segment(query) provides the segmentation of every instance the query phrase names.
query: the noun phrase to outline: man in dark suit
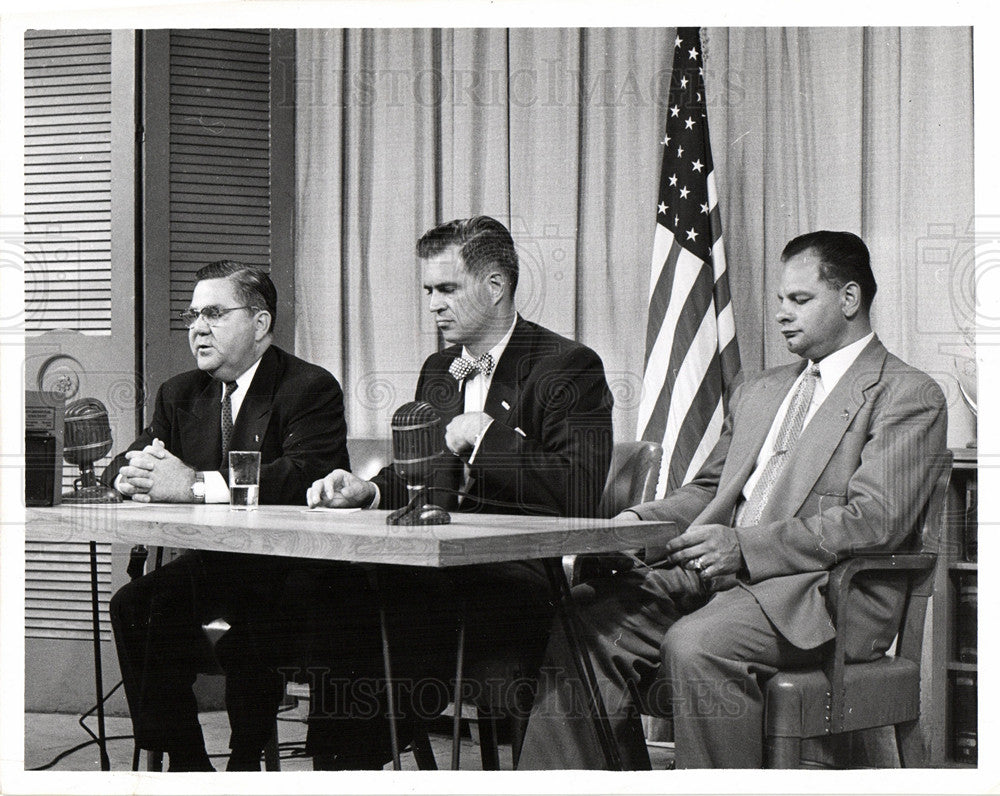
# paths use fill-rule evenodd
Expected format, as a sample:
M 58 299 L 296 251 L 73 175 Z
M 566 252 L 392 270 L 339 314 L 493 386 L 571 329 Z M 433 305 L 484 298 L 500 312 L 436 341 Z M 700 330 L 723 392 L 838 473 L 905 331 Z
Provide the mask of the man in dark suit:
M 581 585 L 576 591 L 598 679 L 627 768 L 650 767 L 633 699 L 636 690 L 673 712 L 677 767 L 758 767 L 762 765 L 762 681 L 779 669 L 814 663 L 835 632 L 824 598 L 830 567 L 851 554 L 894 550 L 906 545 L 929 498 L 946 441 L 946 403 L 933 379 L 889 354 L 871 330 L 869 314 L 876 287 L 865 244 L 851 233 L 822 231 L 800 236 L 785 246 L 777 319 L 788 348 L 801 362 L 768 370 L 736 388 L 720 439 L 695 478 L 660 501 L 640 505 L 624 513 L 633 519 L 674 521 L 684 533 L 645 553 L 641 565 L 623 574 Z M 601 767 L 603 759 L 590 722 L 571 711 L 575 687 L 565 639 L 554 630 L 519 767 L 536 769 Z M 848 652 L 852 660 L 872 660 L 888 649 L 898 625 L 905 589 L 900 579 L 860 581 L 854 594 Z M 666 683 L 665 693 L 649 693 L 652 682 Z
M 137 502 L 229 502 L 227 450 L 261 451 L 260 502 L 267 504 L 302 504 L 308 486 L 331 467 L 348 467 L 342 390 L 333 375 L 272 345 L 277 299 L 273 283 L 262 269 L 230 261 L 220 261 L 199 269 L 190 308 L 182 314 L 198 368 L 169 379 L 159 389 L 151 425 L 105 469 L 102 480 Z M 287 614 L 295 609 L 280 600 L 293 561 L 279 558 L 191 550 L 164 566 L 124 586 L 111 600 L 111 615 L 137 747 L 167 751 L 171 771 L 210 770 L 191 688 L 198 671 L 212 664 L 202 624 L 221 617 L 230 623 L 242 648 L 228 656 L 227 700 L 233 732 L 230 768 L 259 767 L 260 725 L 270 732 L 282 685 L 255 651 L 257 641 L 268 649 L 290 634 Z
M 435 477 L 435 499 L 459 510 L 595 517 L 610 463 L 612 400 L 600 358 L 590 349 L 519 317 L 514 306 L 519 264 L 510 232 L 493 218 L 479 217 L 445 223 L 423 235 L 417 246 L 428 307 L 448 347 L 424 361 L 415 396 L 431 404 L 443 418 L 445 455 Z M 466 661 L 470 663 L 514 643 L 543 649 L 553 609 L 545 576 L 536 561 L 465 568 L 443 573 L 404 567 L 381 568 L 379 576 L 393 621 L 394 674 L 415 682 L 426 676 L 446 683 L 454 668 L 454 629 L 460 609 L 466 616 Z M 380 767 L 385 751 L 365 755 L 360 747 L 384 751 L 387 734 L 378 717 L 350 723 L 341 717 L 345 710 L 314 705 L 309 747 L 317 767 Z M 408 498 L 404 481 L 389 467 L 367 482 L 344 469 L 335 470 L 311 487 L 307 500 L 311 506 L 393 508 L 403 506 Z M 377 679 L 382 671 L 374 599 L 368 598 L 366 617 L 367 661 L 355 653 L 347 664 L 343 645 L 334 644 L 329 656 L 333 675 Z M 355 605 L 346 614 L 356 620 L 366 606 Z

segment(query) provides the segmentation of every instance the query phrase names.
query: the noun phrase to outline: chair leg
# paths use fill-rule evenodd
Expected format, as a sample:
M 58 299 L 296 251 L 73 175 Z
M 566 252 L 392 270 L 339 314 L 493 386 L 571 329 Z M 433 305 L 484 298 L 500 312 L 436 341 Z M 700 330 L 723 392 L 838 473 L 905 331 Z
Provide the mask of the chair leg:
M 437 770 L 436 760 L 434 756 L 431 744 L 427 732 L 425 724 L 419 720 L 414 722 L 412 732 L 411 748 L 419 770 Z
M 160 772 L 163 770 L 163 754 L 162 750 L 153 751 L 147 751 L 146 763 L 147 761 L 146 769 L 147 771 Z
M 516 771 L 528 723 L 528 714 L 519 712 L 510 716 L 512 756 L 512 768 Z
M 479 732 L 479 740 L 483 771 L 495 771 L 500 769 L 496 724 L 496 715 L 491 708 L 478 707 L 477 712 L 477 720 Z
M 280 771 L 280 759 L 278 741 L 278 732 L 277 721 L 275 721 L 274 731 L 263 749 L 264 756 L 265 771 Z
M 895 728 L 901 766 L 905 768 L 925 768 L 928 764 L 928 756 L 923 734 L 917 720 L 898 723 Z
M 767 768 L 782 769 L 791 769 L 799 767 L 801 760 L 801 739 L 789 737 L 768 737 L 766 741 L 765 764 Z

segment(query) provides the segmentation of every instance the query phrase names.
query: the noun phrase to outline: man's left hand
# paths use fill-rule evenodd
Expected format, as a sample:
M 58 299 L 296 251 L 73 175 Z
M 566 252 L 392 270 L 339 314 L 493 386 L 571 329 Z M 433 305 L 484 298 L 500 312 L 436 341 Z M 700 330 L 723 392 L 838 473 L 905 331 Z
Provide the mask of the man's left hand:
M 469 412 L 458 415 L 450 421 L 445 431 L 445 441 L 448 448 L 457 455 L 463 455 L 471 453 L 479 436 L 493 418 L 484 412 Z
M 712 525 L 693 526 L 667 543 L 665 547 L 668 562 L 696 572 L 707 578 L 736 574 L 740 569 L 743 561 L 741 551 L 734 529 L 726 525 Z
M 195 481 L 196 471 L 161 446 L 149 445 L 143 451 L 142 460 L 146 466 L 151 466 L 145 477 L 152 483 L 147 492 L 133 495 L 132 500 L 139 502 L 164 502 L 183 503 L 194 502 L 191 486 Z

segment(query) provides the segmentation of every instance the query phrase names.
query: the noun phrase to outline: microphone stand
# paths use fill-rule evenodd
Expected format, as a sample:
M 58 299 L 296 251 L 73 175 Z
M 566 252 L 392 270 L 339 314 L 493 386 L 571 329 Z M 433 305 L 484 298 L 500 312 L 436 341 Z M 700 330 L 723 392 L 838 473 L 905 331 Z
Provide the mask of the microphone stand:
M 423 485 L 411 486 L 407 484 L 407 489 L 412 493 L 412 497 L 405 506 L 390 513 L 386 518 L 386 525 L 426 525 L 447 524 L 451 522 L 450 514 L 441 507 L 429 502 L 431 489 Z
M 122 497 L 114 488 L 105 486 L 97 481 L 92 465 L 81 469 L 81 477 L 74 480 L 74 490 L 63 493 L 61 501 L 65 504 L 86 504 L 117 503 L 122 502 Z

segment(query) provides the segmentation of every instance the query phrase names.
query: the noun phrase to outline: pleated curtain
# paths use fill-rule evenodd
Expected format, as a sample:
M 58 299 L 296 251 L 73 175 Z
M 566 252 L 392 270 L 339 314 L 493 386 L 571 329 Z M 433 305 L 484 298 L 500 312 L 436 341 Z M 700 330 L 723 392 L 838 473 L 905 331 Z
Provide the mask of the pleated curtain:
M 296 352 L 334 371 L 345 387 L 350 436 L 386 437 L 393 408 L 411 398 L 421 362 L 440 344 L 424 300 L 413 244 L 424 231 L 441 221 L 485 213 L 511 226 L 522 262 L 517 301 L 521 314 L 593 347 L 603 358 L 616 399 L 615 438 L 634 439 L 641 380 L 651 248 L 674 29 L 460 29 L 301 30 L 297 32 L 295 250 Z M 879 286 L 874 315 L 876 330 L 891 350 L 937 377 L 951 400 L 951 442 L 962 445 L 971 437 L 971 417 L 958 397 L 953 360 L 972 324 L 973 171 L 972 32 L 969 28 L 710 28 L 703 30 L 709 119 L 743 367 L 749 372 L 790 360 L 774 323 L 782 246 L 796 234 L 819 228 L 853 230 L 869 243 Z

